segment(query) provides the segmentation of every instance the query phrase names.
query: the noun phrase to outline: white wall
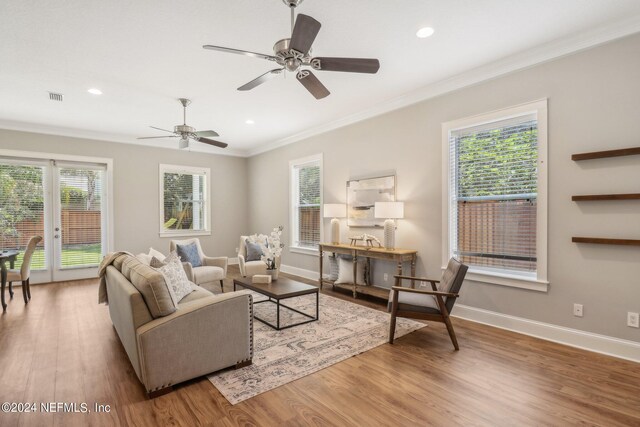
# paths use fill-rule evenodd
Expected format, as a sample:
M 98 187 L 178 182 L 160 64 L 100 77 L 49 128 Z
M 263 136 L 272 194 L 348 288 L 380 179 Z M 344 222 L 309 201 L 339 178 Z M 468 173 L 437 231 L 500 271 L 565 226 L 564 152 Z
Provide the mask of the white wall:
M 640 342 L 640 330 L 626 327 L 626 311 L 640 311 L 640 248 L 573 244 L 570 236 L 577 235 L 630 238 L 640 238 L 640 201 L 572 203 L 571 194 L 640 192 L 640 156 L 577 163 L 570 160 L 571 153 L 640 146 L 640 36 L 634 36 L 498 78 L 371 119 L 323 134 L 250 158 L 248 166 L 249 180 L 250 232 L 267 231 L 279 224 L 285 225 L 288 244 L 288 160 L 319 153 L 324 153 L 324 203 L 346 202 L 345 182 L 352 177 L 377 176 L 393 171 L 397 173 L 397 196 L 405 205 L 405 219 L 399 222 L 396 240 L 397 246 L 417 249 L 420 255 L 418 273 L 440 277 L 442 234 L 441 229 L 442 168 L 441 163 L 441 123 L 545 98 L 549 98 L 549 292 L 545 293 L 471 282 L 465 284 L 461 301 L 465 305 L 591 332 Z M 283 264 L 317 271 L 317 257 L 284 251 Z M 348 229 L 342 221 L 343 237 L 365 231 L 382 236 L 381 230 Z M 572 317 L 573 302 L 584 304 L 584 318 Z M 377 264 L 378 277 L 385 267 Z M 385 271 L 394 272 L 390 265 Z
M 244 233 L 248 222 L 247 207 L 247 160 L 243 158 L 132 145 L 16 131 L 0 130 L 0 148 L 5 149 L 113 158 L 115 250 L 125 250 L 135 253 L 148 251 L 150 246 L 167 253 L 170 238 L 159 238 L 159 163 L 168 164 L 207 167 L 211 169 L 211 194 L 212 236 L 199 236 L 204 252 L 209 255 L 235 257 L 238 236 Z

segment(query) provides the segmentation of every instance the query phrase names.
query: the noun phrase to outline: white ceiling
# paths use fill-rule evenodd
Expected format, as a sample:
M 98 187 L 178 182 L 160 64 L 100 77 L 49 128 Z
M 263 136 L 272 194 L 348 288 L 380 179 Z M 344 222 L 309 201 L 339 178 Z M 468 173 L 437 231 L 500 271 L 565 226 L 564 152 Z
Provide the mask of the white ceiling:
M 623 26 L 628 33 L 640 30 L 640 0 L 353 0 L 305 0 L 297 12 L 311 15 L 323 24 L 313 48 L 316 56 L 379 57 L 382 67 L 377 75 L 315 72 L 333 94 L 318 102 L 289 73 L 248 92 L 237 92 L 236 88 L 274 67 L 272 62 L 201 49 L 206 43 L 271 54 L 274 42 L 290 34 L 289 12 L 281 0 L 65 0 L 1 0 L 0 7 L 0 127 L 82 135 L 125 142 L 136 142 L 135 137 L 157 135 L 148 125 L 168 128 L 181 122 L 181 107 L 175 98 L 186 97 L 193 99 L 186 122 L 200 130 L 215 129 L 230 146 L 226 154 L 256 153 L 312 129 L 322 129 L 377 106 L 392 105 L 393 100 L 465 72 L 563 40 L 579 40 L 582 35 L 602 34 Z M 416 29 L 427 25 L 435 28 L 435 35 L 427 39 L 415 38 Z M 49 101 L 47 91 L 64 93 L 64 103 Z M 105 92 L 99 97 L 86 92 L 93 86 Z M 177 145 L 176 140 L 164 140 L 167 146 Z M 216 148 L 207 147 L 201 151 L 223 152 Z M 246 119 L 254 119 L 255 125 L 246 125 Z

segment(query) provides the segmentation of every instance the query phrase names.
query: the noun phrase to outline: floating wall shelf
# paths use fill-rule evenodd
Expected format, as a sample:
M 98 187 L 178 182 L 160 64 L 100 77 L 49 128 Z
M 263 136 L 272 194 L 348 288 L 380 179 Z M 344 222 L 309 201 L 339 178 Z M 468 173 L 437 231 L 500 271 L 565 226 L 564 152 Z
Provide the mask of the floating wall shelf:
M 634 148 L 629 148 L 612 150 L 586 153 L 574 154 L 571 157 L 572 160 L 576 161 L 596 159 L 614 157 L 636 155 L 640 155 L 640 147 L 632 147 Z
M 605 238 L 583 237 L 572 237 L 572 242 L 577 243 L 605 244 L 610 245 L 636 246 L 640 246 L 640 240 L 628 239 L 617 239 Z
M 640 193 L 632 193 L 628 194 L 612 194 L 590 195 L 580 195 L 572 196 L 572 201 L 598 201 L 621 200 L 640 200 Z

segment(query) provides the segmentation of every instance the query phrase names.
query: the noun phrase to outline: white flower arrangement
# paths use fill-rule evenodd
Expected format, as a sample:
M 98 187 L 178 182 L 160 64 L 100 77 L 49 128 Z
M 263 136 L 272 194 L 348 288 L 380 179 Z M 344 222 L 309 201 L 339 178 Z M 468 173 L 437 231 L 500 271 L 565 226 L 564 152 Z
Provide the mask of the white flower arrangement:
M 284 226 L 280 226 L 273 229 L 273 230 L 268 236 L 261 234 L 255 234 L 248 237 L 249 241 L 259 244 L 262 250 L 261 260 L 267 265 L 268 270 L 276 270 L 276 259 L 281 256 L 284 245 L 280 240 Z

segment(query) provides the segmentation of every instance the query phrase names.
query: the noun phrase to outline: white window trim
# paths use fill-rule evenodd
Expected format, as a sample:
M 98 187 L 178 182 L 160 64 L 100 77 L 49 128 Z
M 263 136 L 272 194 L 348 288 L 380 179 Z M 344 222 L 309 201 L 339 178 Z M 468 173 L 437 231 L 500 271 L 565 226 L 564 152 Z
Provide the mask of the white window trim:
M 452 226 L 449 209 L 450 205 L 449 140 L 450 133 L 456 130 L 533 113 L 537 115 L 538 127 L 538 177 L 536 246 L 537 268 L 536 274 L 515 274 L 503 270 L 475 267 L 470 267 L 466 279 L 472 281 L 514 287 L 544 292 L 548 291 L 549 283 L 547 279 L 548 234 L 547 230 L 548 224 L 548 121 L 547 98 L 541 100 L 462 119 L 442 123 L 442 186 L 442 264 L 444 269 L 452 253 L 450 237 L 452 233 Z
M 211 235 L 211 225 L 210 168 L 175 165 L 163 164 L 159 164 L 159 219 L 158 228 L 160 237 L 179 237 L 202 236 Z M 202 174 L 205 175 L 204 191 L 205 213 L 205 230 L 186 230 L 170 231 L 163 229 L 164 219 L 164 173 Z
M 289 214 L 290 236 L 290 241 L 289 252 L 318 256 L 319 250 L 305 247 L 301 247 L 294 244 L 295 240 L 295 235 L 294 231 L 297 227 L 295 224 L 296 217 L 293 212 L 293 209 L 296 203 L 295 201 L 294 188 L 294 167 L 310 163 L 318 162 L 320 166 L 320 209 L 321 213 L 320 222 L 320 242 L 322 242 L 324 234 L 323 232 L 322 209 L 324 197 L 323 196 L 323 153 L 313 155 L 302 158 L 289 161 Z

